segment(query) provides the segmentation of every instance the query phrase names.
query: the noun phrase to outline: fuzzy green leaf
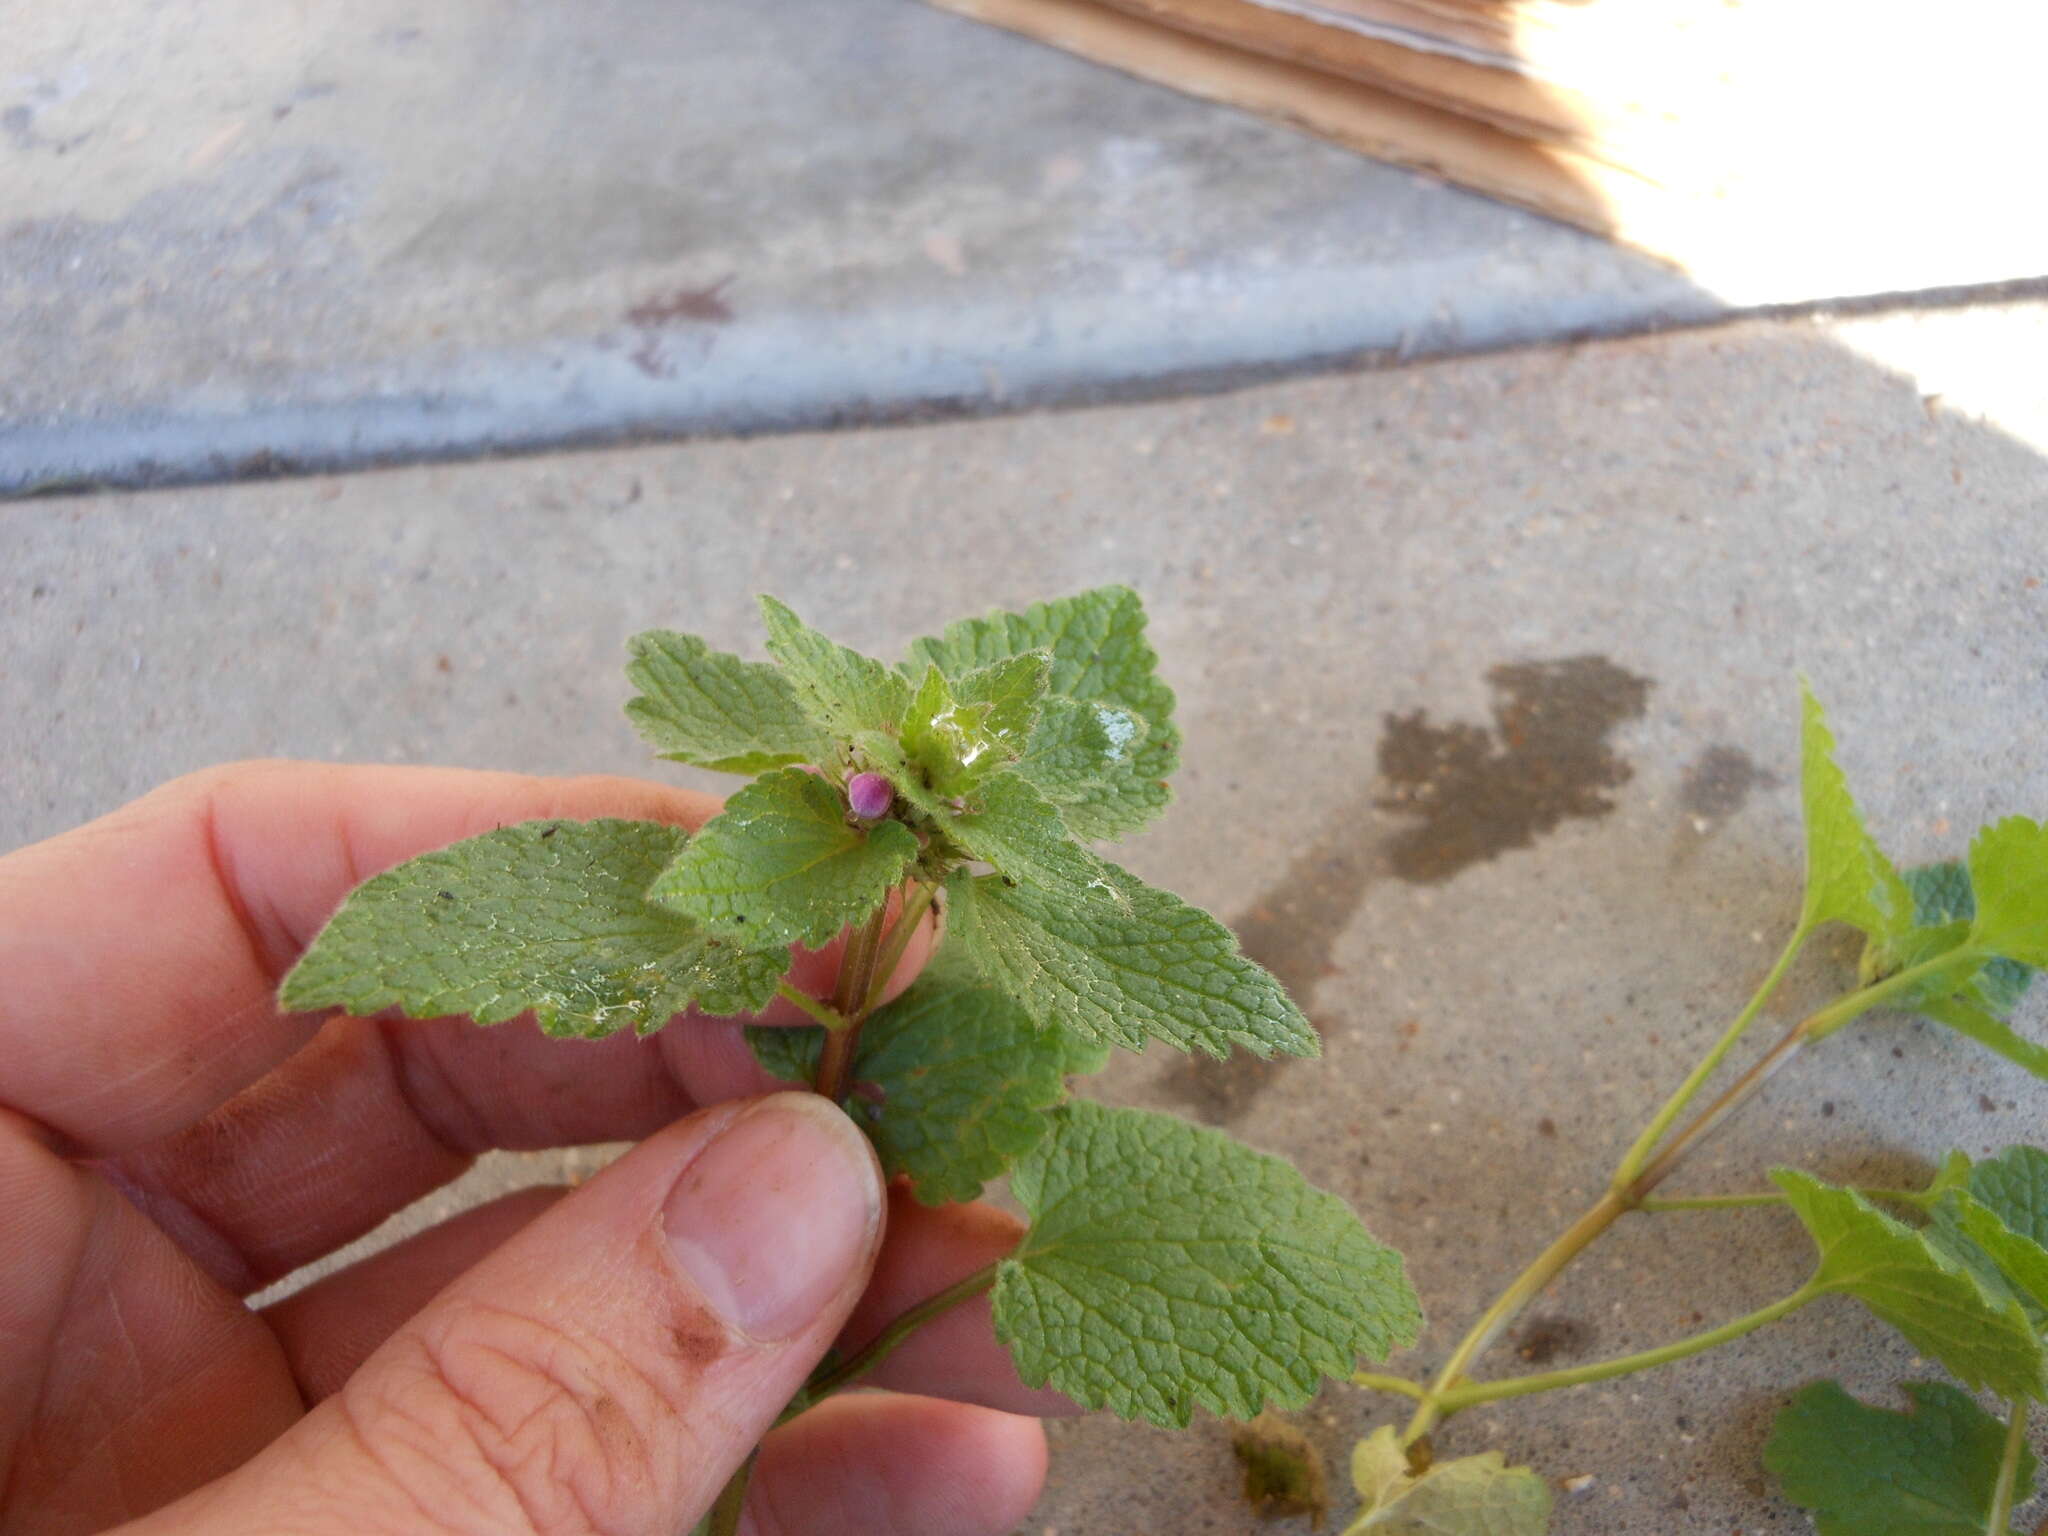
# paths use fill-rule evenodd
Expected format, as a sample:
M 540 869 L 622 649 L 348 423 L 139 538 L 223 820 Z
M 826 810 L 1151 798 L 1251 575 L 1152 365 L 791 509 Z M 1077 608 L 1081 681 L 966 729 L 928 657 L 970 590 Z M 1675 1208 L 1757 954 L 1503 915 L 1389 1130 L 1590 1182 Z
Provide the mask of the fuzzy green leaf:
M 693 1003 L 717 1015 L 754 1012 L 765 1006 L 790 962 L 786 947 L 746 952 L 645 899 L 647 885 L 686 844 L 684 830 L 656 823 L 596 819 L 588 822 L 536 821 L 499 829 L 408 861 L 365 882 L 345 902 L 283 982 L 280 1003 L 292 1012 L 334 1007 L 362 1016 L 395 1007 L 414 1019 L 465 1014 L 480 1024 L 500 1023 L 531 1009 L 547 1034 L 598 1037 L 628 1026 L 649 1033 Z
M 1915 1005 L 1916 1011 L 1989 1049 L 2039 1078 L 2048 1079 L 2048 1048 L 2021 1036 L 2008 1023 L 1981 1007 L 1960 997 L 1922 1000 Z
M 1222 1416 L 1250 1419 L 1269 1404 L 1290 1409 L 1307 1403 L 1326 1376 L 1348 1375 L 1361 1355 L 1377 1358 L 1414 1340 L 1422 1319 L 1397 1254 L 1375 1242 L 1341 1201 L 1308 1185 L 1291 1165 L 1171 1116 L 1073 1101 L 1052 1113 L 1050 1132 L 1013 1169 L 1011 1191 L 1033 1220 L 1026 1238 L 999 1269 L 994 1298 L 995 1324 L 1027 1386 L 1051 1385 L 1082 1405 L 1165 1426 L 1184 1427 L 1198 1404 Z
M 1803 717 L 1801 777 L 1807 847 L 1807 875 L 1802 927 L 1833 921 L 1847 922 L 1880 941 L 1909 927 L 1914 902 L 1901 877 L 1869 835 L 1843 774 L 1833 758 L 1835 744 L 1819 700 L 1802 684 Z
M 827 942 L 843 928 L 868 916 L 902 877 L 919 848 L 913 833 L 896 821 L 882 821 L 866 829 L 849 824 L 841 794 L 825 779 L 795 767 L 767 773 L 729 798 L 722 813 L 706 824 L 654 882 L 649 898 L 719 933 L 741 937 L 751 944 L 799 942 L 815 948 Z
M 1853 1296 L 1897 1330 L 1920 1352 L 1938 1361 L 1972 1388 L 1988 1388 L 2008 1397 L 2038 1397 L 2043 1390 L 2043 1348 L 2015 1298 L 1994 1295 L 1978 1277 L 1924 1233 L 1904 1226 L 1852 1191 L 1833 1187 L 1796 1170 L 1778 1169 L 1772 1175 L 1821 1251 L 1814 1283 L 1823 1290 Z
M 1970 942 L 1986 951 L 2032 967 L 2048 966 L 2048 825 L 2014 815 L 1980 830 L 1970 846 L 1968 863 L 1977 909 Z
M 900 745 L 937 796 L 950 797 L 966 793 L 990 774 L 1020 757 L 1036 720 L 1050 662 L 1045 652 L 1033 652 L 982 668 L 951 684 L 935 666 L 928 666 L 904 718 Z
M 829 762 L 833 752 L 833 741 L 802 712 L 792 688 L 778 668 L 714 650 L 696 636 L 658 630 L 636 635 L 629 644 L 628 678 L 641 692 L 626 705 L 626 713 L 644 740 L 662 757 L 720 771 L 754 773 L 789 764 Z
M 2009 1146 L 1995 1156 L 1971 1165 L 1966 1189 L 1977 1201 L 1995 1213 L 2009 1228 L 2044 1246 L 2048 1246 L 2048 1151 L 2033 1146 Z
M 1063 1026 L 1087 1037 L 1138 1050 L 1149 1037 L 1221 1057 L 1236 1043 L 1258 1054 L 1318 1055 L 1318 1036 L 1275 978 L 1241 953 L 1231 931 L 1206 913 L 1104 861 L 1101 867 L 1123 901 L 1077 902 L 1064 895 L 957 872 L 948 879 L 950 939 L 989 982 L 1010 996 L 1042 1027 Z
M 765 594 L 759 599 L 767 630 L 767 649 L 782 667 L 801 709 L 814 721 L 837 738 L 850 739 L 864 730 L 894 734 L 901 725 L 910 699 L 910 688 L 904 678 L 878 661 L 840 645 L 804 624 L 788 607 Z
M 1964 1181 L 1934 1205 L 1928 1235 L 1987 1282 L 1989 1289 L 2016 1293 L 2038 1330 L 2048 1322 L 2048 1151 L 2017 1145 L 1970 1168 Z
M 949 838 L 970 856 L 987 862 L 1003 875 L 1059 899 L 1122 909 L 1128 904 L 1110 866 L 1070 837 L 1059 813 L 1030 784 L 1011 773 L 992 778 L 968 797 L 965 812 L 945 811 L 937 818 Z
M 1419 1475 L 1412 1472 L 1394 1426 L 1383 1426 L 1355 1446 L 1352 1463 L 1353 1481 L 1366 1504 L 1342 1536 L 1541 1536 L 1547 1531 L 1552 1500 L 1546 1481 L 1528 1467 L 1508 1467 L 1499 1451 L 1435 1463 Z
M 1953 1206 L 1957 1227 L 1994 1266 L 2023 1301 L 2031 1304 L 2032 1315 L 2038 1319 L 2048 1312 L 2048 1252 L 2038 1240 L 2015 1231 L 1995 1212 L 1966 1193 L 1958 1192 L 1946 1197 Z
M 1045 700 L 1039 722 L 1015 771 L 1057 805 L 1088 805 L 1102 794 L 1106 786 L 1129 776 L 1136 753 L 1150 732 L 1145 719 L 1120 706 L 1055 695 Z
M 1976 907 L 1967 866 L 1958 859 L 1907 869 L 1902 877 L 1914 900 L 1913 928 L 1886 941 L 1868 943 L 1859 969 L 1865 984 L 1935 958 L 1970 941 Z M 2011 1013 L 2036 976 L 2033 968 L 2002 957 L 1991 959 L 1958 989 L 1949 977 L 1898 1000 L 1900 1008 L 1918 1010 L 1924 1002 L 1954 995 L 2001 1018 Z
M 1001 994 L 982 986 L 964 989 L 926 976 L 865 1022 L 852 1066 L 851 1079 L 862 1087 L 847 1102 L 848 1113 L 868 1131 L 887 1174 L 908 1174 L 918 1199 L 930 1205 L 971 1200 L 1045 1134 L 1046 1111 L 1064 1098 L 1068 1056 L 1061 1034 L 1039 1030 Z M 786 1081 L 805 1082 L 813 1075 L 824 1035 L 821 1029 L 753 1028 L 747 1038 L 765 1069 Z
M 1069 830 L 1084 838 L 1116 837 L 1137 829 L 1162 811 L 1171 796 L 1165 785 L 1178 761 L 1179 735 L 1171 722 L 1174 694 L 1156 675 L 1156 657 L 1144 636 L 1145 616 L 1135 592 L 1111 585 L 1031 607 L 1021 613 L 1000 613 L 954 623 L 940 636 L 917 640 L 910 649 L 916 665 L 934 664 L 950 678 L 1032 650 L 1050 653 L 1049 697 L 1019 770 L 1039 783 L 1061 805 Z M 1098 758 L 1098 776 L 1087 782 L 1074 779 L 1071 740 L 1081 723 L 1053 699 L 1110 706 L 1145 721 L 1145 732 L 1125 745 L 1127 750 Z M 1114 737 L 1125 730 L 1113 717 L 1107 727 Z M 1066 765 L 1062 777 L 1046 766 L 1056 760 Z
M 2006 1427 L 1951 1385 L 1923 1382 L 1905 1383 L 1913 1410 L 1898 1412 L 1870 1407 L 1853 1398 L 1834 1381 L 1807 1386 L 1778 1414 L 1763 1459 L 1789 1500 L 1812 1513 L 1818 1536 L 1985 1536 L 2002 1460 Z M 2023 1449 L 2017 1475 L 2016 1503 L 2031 1493 L 2035 1469 L 2033 1454 Z

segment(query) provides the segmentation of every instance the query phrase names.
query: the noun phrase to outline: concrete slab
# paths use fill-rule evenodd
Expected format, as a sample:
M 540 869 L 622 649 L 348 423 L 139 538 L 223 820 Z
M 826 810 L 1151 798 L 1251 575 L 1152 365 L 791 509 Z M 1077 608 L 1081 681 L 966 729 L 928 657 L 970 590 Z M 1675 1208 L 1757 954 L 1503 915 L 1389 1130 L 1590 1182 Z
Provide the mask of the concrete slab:
M 1124 1058 L 1092 1092 L 1211 1118 L 1294 1158 L 1407 1252 L 1433 1328 L 1399 1369 L 1424 1371 L 1536 1246 L 1593 1197 L 1619 1149 L 1758 978 L 1798 905 L 1795 675 L 1805 671 L 1834 710 L 1845 764 L 1875 826 L 1903 861 L 1948 856 L 1988 816 L 2048 808 L 2039 726 L 2048 700 L 2048 392 L 2014 361 L 2040 356 L 2048 308 L 1833 325 L 1768 324 L 1279 385 L 1193 401 L 872 433 L 805 435 L 20 506 L 0 515 L 0 716 L 9 722 L 0 847 L 60 830 L 189 767 L 250 753 L 655 773 L 620 720 L 622 638 L 661 623 L 751 643 L 750 594 L 773 589 L 853 642 L 886 650 L 956 612 L 1121 579 L 1145 591 L 1189 738 L 1178 807 L 1128 854 L 1137 870 L 1229 915 L 1324 1027 L 1329 1060 L 1274 1072 L 1194 1072 L 1170 1054 Z M 1756 1457 L 1770 1417 L 1791 1386 L 1830 1373 L 1869 1395 L 1925 1367 L 1853 1306 L 1829 1303 L 1737 1348 L 1623 1383 L 1474 1412 L 1444 1435 L 1449 1453 L 1495 1447 L 1588 1489 L 1560 1498 L 1559 1536 L 1808 1528 L 1768 1493 Z M 1977 1154 L 2042 1134 L 2048 1089 L 1928 1027 L 1892 1021 L 1847 1034 L 1785 1076 L 1687 1171 L 1691 1190 L 1750 1188 L 1776 1162 L 1880 1182 L 1908 1177 L 1951 1144 Z M 1555 1366 L 1652 1345 L 1765 1302 L 1804 1276 L 1804 1239 L 1772 1213 L 1642 1218 L 1616 1232 L 1537 1309 Z M 1055 1429 L 1054 1483 L 1028 1531 L 1245 1532 L 1221 1427 L 1171 1437 L 1097 1417 Z M 1405 754 L 1454 723 L 1486 733 L 1532 693 L 1571 705 L 1561 740 L 1501 734 L 1464 792 L 1483 835 L 1464 846 L 1379 803 L 1408 782 Z M 402 1221 L 416 1225 L 485 1190 L 587 1170 L 600 1152 L 498 1161 Z M 1304 1422 L 1332 1457 L 1390 1410 L 1334 1388 Z M 1792 980 L 1780 1016 L 1844 978 L 1848 949 L 1825 943 Z M 1561 808 L 1537 791 L 1564 767 L 1580 799 Z M 2048 997 L 2034 997 L 2021 1026 L 2048 1030 Z
M 375 0 L 328 14 L 246 0 L 200 5 L 127 0 L 86 13 L 34 0 L 12 10 L 0 83 L 0 493 L 69 482 L 141 484 L 665 434 L 754 431 L 1043 402 L 1367 355 L 1423 355 L 1699 319 L 1725 307 L 1671 270 L 1570 230 L 902 0 L 719 0 L 417 5 Z

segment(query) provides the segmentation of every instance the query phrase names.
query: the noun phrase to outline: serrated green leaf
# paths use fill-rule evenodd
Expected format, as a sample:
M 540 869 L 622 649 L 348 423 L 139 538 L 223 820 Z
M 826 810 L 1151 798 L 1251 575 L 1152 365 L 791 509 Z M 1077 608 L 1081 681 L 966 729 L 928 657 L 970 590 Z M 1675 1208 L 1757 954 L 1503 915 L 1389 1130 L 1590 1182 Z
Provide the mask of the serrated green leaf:
M 2015 1145 L 1971 1166 L 1966 1187 L 1971 1195 L 2015 1231 L 2038 1243 L 2048 1247 L 2048 1152 L 2033 1146 Z
M 1954 998 L 1920 1000 L 1915 1006 L 1916 1012 L 1976 1042 L 2039 1078 L 2048 1079 L 2048 1048 L 2020 1036 L 2010 1025 L 1976 1004 L 1955 996 Z
M 1002 875 L 1037 888 L 1043 894 L 1089 905 L 1107 904 L 1122 910 L 1128 903 L 1106 862 L 1071 839 L 1059 813 L 1030 784 L 1010 773 L 988 780 L 968 798 L 964 812 L 945 811 L 938 819 L 948 838 L 971 856 L 989 863 Z
M 1974 1388 L 1989 1388 L 2009 1397 L 2038 1397 L 2043 1390 L 2043 1348 L 2015 1298 L 1994 1296 L 1979 1278 L 1927 1236 L 1886 1215 L 1853 1191 L 1833 1187 L 1796 1170 L 1778 1169 L 1771 1174 L 1816 1242 L 1821 1259 L 1812 1284 L 1824 1291 L 1854 1296 L 1915 1346 Z
M 1101 867 L 1124 901 L 1085 904 L 993 876 L 974 878 L 958 871 L 947 881 L 950 940 L 987 980 L 1014 999 L 1040 1027 L 1062 1026 L 1090 1038 L 1138 1050 L 1149 1037 L 1221 1057 L 1236 1043 L 1263 1057 L 1275 1051 L 1300 1056 L 1319 1055 L 1318 1036 L 1275 978 L 1240 952 L 1233 934 L 1212 916 L 1104 861 Z
M 1955 1213 L 1956 1226 L 2001 1274 L 2008 1285 L 2027 1303 L 2037 1324 L 2048 1312 L 2048 1252 L 2039 1241 L 2013 1230 L 2000 1216 L 1965 1192 L 1956 1192 L 1947 1197 Z
M 739 936 L 752 945 L 799 943 L 818 948 L 847 926 L 868 916 L 884 899 L 919 851 L 915 836 L 899 822 L 885 821 L 863 828 L 848 823 L 843 797 L 827 780 L 795 767 L 769 772 L 731 797 L 722 813 L 704 826 L 659 876 L 648 893 L 650 899 L 699 922 L 715 933 Z
M 1547 1531 L 1552 1501 L 1546 1480 L 1527 1467 L 1508 1467 L 1498 1451 L 1436 1463 L 1419 1475 L 1412 1472 L 1394 1426 L 1384 1426 L 1355 1446 L 1352 1464 L 1353 1480 L 1366 1504 L 1343 1534 L 1349 1536 L 1370 1532 L 1385 1536 L 1541 1536 Z
M 808 1084 L 813 1077 L 826 1033 L 820 1026 L 757 1025 L 747 1027 L 744 1034 L 751 1052 L 764 1071 L 780 1081 L 795 1084 Z
M 1889 940 L 1868 942 L 1859 971 L 1865 984 L 1936 957 L 1969 941 L 1976 910 L 1968 869 L 1962 861 L 1953 860 L 1907 869 L 1902 877 L 1914 900 L 1913 928 Z M 2001 1018 L 2009 1014 L 2028 990 L 2036 972 L 2030 967 L 2002 957 L 1990 959 L 1959 991 L 1940 982 L 1899 999 L 1897 1007 L 1916 1010 L 1926 999 L 1945 997 L 1953 990 L 1964 1002 L 1978 1005 Z
M 626 713 L 644 740 L 662 757 L 720 771 L 754 773 L 794 763 L 825 763 L 831 759 L 834 743 L 803 712 L 791 687 L 778 668 L 711 649 L 699 637 L 656 629 L 635 636 L 629 643 L 628 678 L 641 692 L 626 705 Z
M 1061 1034 L 1039 1030 L 999 992 L 926 975 L 864 1024 L 850 1073 L 859 1090 L 847 1101 L 847 1111 L 870 1135 L 886 1173 L 909 1175 L 916 1196 L 927 1205 L 971 1200 L 1045 1134 L 1048 1109 L 1064 1098 L 1068 1055 Z M 756 1027 L 746 1036 L 763 1068 L 785 1081 L 808 1082 L 815 1070 L 823 1030 Z
M 804 624 L 790 608 L 765 594 L 759 599 L 767 631 L 767 649 L 782 667 L 801 709 L 814 721 L 837 738 L 849 739 L 864 730 L 893 734 L 901 726 L 910 698 L 910 689 L 904 678 L 878 661 L 840 645 Z
M 1904 1384 L 1914 1406 L 1909 1413 L 1867 1407 L 1830 1380 L 1805 1387 L 1777 1417 L 1763 1459 L 1789 1500 L 1812 1513 L 1818 1536 L 1985 1536 L 2003 1456 L 2005 1427 L 1951 1385 L 1923 1382 Z M 2023 1502 L 2031 1493 L 2035 1468 L 2032 1453 L 2022 1450 L 2014 1502 Z
M 1101 795 L 1106 785 L 1131 775 L 1136 754 L 1150 732 L 1146 720 L 1121 706 L 1054 695 L 1044 700 L 1039 723 L 1014 771 L 1057 805 L 1086 805 Z
M 935 666 L 929 666 L 906 711 L 900 740 L 904 751 L 937 796 L 946 797 L 962 795 L 993 773 L 1020 757 L 1035 723 L 1050 663 L 1045 652 L 1031 652 L 975 671 L 951 685 Z
M 1968 867 L 1977 907 L 1971 943 L 1986 951 L 2032 967 L 2048 966 L 2048 825 L 2015 815 L 1981 829 L 1970 845 Z
M 1835 744 L 1822 708 L 1810 689 L 1803 685 L 1802 779 L 1807 849 L 1807 876 L 1802 928 L 1832 921 L 1847 922 L 1880 941 L 1905 930 L 1910 924 L 1913 900 L 1899 874 L 1868 834 L 1845 777 L 1833 758 Z
M 647 885 L 686 844 L 685 831 L 654 822 L 535 821 L 499 829 L 408 861 L 365 882 L 347 900 L 281 984 L 280 1003 L 292 1012 L 334 1007 L 362 1016 L 395 1007 L 414 1019 L 465 1014 L 480 1024 L 501 1023 L 531 1009 L 548 1034 L 597 1037 L 628 1027 L 651 1032 L 694 1002 L 712 1014 L 750 1013 L 765 1006 L 790 962 L 786 947 L 747 952 L 646 900 Z
M 1328 1376 L 1348 1375 L 1360 1356 L 1379 1357 L 1414 1340 L 1422 1319 L 1397 1254 L 1375 1242 L 1341 1201 L 1308 1185 L 1291 1165 L 1171 1116 L 1074 1101 L 1053 1112 L 1049 1134 L 1016 1163 L 1010 1190 L 1033 1219 L 1023 1243 L 1000 1266 L 994 1294 L 995 1324 L 1027 1386 L 1050 1385 L 1081 1404 L 1166 1426 L 1185 1427 L 1196 1404 L 1228 1417 L 1250 1419 L 1266 1406 L 1300 1407 Z
M 1111 585 L 1036 605 L 1020 613 L 998 613 L 953 624 L 940 636 L 918 640 L 910 649 L 916 665 L 934 664 L 950 678 L 1024 652 L 1043 649 L 1050 654 L 1049 695 L 1073 701 L 1108 705 L 1145 721 L 1147 730 L 1121 761 L 1104 762 L 1093 783 L 1041 784 L 1061 806 L 1070 831 L 1088 839 L 1122 836 L 1155 817 L 1171 799 L 1165 784 L 1177 764 L 1179 735 L 1171 723 L 1174 693 L 1155 675 L 1156 657 L 1144 637 L 1145 615 L 1135 592 Z M 1025 764 L 1060 757 L 1077 725 L 1076 718 L 1049 698 L 1025 752 Z M 1027 777 L 1041 778 L 1041 769 L 1026 769 Z
M 2037 1330 L 2048 1324 L 2048 1153 L 2032 1147 L 2010 1147 L 1996 1157 L 1977 1165 L 1933 1206 L 1928 1236 L 1975 1272 L 1995 1294 L 2016 1294 Z

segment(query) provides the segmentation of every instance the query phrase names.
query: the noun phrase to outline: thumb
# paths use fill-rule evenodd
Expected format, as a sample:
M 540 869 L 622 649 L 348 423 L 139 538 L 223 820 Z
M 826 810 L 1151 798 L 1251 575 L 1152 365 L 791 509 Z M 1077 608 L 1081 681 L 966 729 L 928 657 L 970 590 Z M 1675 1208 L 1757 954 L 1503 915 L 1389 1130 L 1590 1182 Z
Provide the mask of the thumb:
M 369 1358 L 347 1384 L 247 1466 L 141 1524 L 150 1532 L 384 1534 L 688 1532 L 822 1357 L 865 1285 L 882 1233 L 882 1181 L 866 1140 L 836 1107 L 815 1094 L 784 1093 L 704 1110 L 648 1140 L 546 1213 L 441 1294 Z

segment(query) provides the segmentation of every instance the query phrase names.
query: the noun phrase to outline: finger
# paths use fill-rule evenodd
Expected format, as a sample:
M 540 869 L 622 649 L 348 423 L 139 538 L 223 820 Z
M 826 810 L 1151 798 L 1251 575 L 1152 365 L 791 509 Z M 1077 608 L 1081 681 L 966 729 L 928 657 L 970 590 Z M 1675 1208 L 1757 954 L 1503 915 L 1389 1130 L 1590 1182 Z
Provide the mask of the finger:
M 966 1536 L 1003 1536 L 1027 1517 L 1043 1486 L 1048 1456 L 1042 1427 L 1033 1419 L 962 1404 L 888 1393 L 859 1393 L 830 1399 L 770 1435 L 763 1444 L 746 1505 L 744 1528 L 753 1536 Z
M 191 1128 L 119 1159 L 119 1170 L 138 1198 L 220 1283 L 244 1294 L 334 1250 L 459 1174 L 479 1152 L 638 1139 L 702 1104 L 757 1095 L 780 1087 L 757 1066 L 736 1022 L 684 1016 L 648 1040 L 622 1034 L 597 1041 L 547 1039 L 528 1019 L 482 1029 L 458 1018 L 428 1021 L 331 1019 L 311 1044 Z M 830 990 L 842 943 L 795 955 L 793 980 L 819 993 Z M 930 923 L 919 930 L 889 990 L 905 987 L 930 950 Z M 803 1020 L 793 1005 L 763 1017 Z
M 453 1280 L 477 1264 L 569 1192 L 560 1186 L 543 1186 L 516 1192 L 465 1212 L 308 1285 L 264 1309 L 261 1315 L 278 1339 L 303 1398 L 310 1405 L 333 1395 L 371 1354 Z
M 0 1111 L 0 1207 L 7 1224 L 6 1261 L 0 1269 L 0 1531 L 100 1530 L 157 1506 L 245 1461 L 300 1417 L 301 1405 L 270 1332 L 235 1299 L 197 1273 L 161 1232 L 99 1177 L 57 1155 L 19 1118 Z
M 785 1094 L 701 1112 L 642 1144 L 525 1228 L 401 1328 L 339 1391 L 244 1468 L 137 1528 L 225 1536 L 290 1529 L 304 1536 L 689 1529 L 823 1354 L 863 1287 L 879 1241 L 883 1201 L 872 1153 L 852 1123 L 817 1095 Z
M 869 1289 L 858 1304 L 839 1345 L 843 1354 L 858 1350 L 901 1313 L 1014 1251 L 1024 1232 L 1021 1221 L 986 1203 L 930 1207 L 920 1204 L 900 1181 L 889 1189 L 888 1238 Z M 1074 1415 L 1080 1411 L 1069 1399 L 1049 1389 L 1025 1387 L 994 1330 L 989 1294 L 958 1304 L 917 1329 L 863 1380 L 867 1384 L 950 1399 L 1042 1418 Z
M 331 1396 L 372 1352 L 438 1293 L 563 1196 L 563 1189 L 546 1187 L 521 1191 L 462 1214 L 320 1280 L 265 1309 L 262 1316 L 276 1334 L 307 1403 Z M 987 1204 L 924 1208 L 900 1184 L 891 1191 L 885 1241 L 870 1284 L 837 1343 L 843 1354 L 859 1349 L 892 1318 L 1011 1251 L 1022 1231 L 1015 1219 Z M 1041 1417 L 1073 1415 L 1076 1406 L 1058 1393 L 1022 1386 L 1006 1350 L 994 1339 L 986 1297 L 954 1309 L 918 1331 L 865 1380 L 876 1385 Z
M 0 858 L 0 974 L 8 975 L 10 994 L 0 1019 L 0 1102 L 61 1132 L 83 1150 L 108 1154 L 186 1127 L 272 1068 L 311 1037 L 316 1020 L 279 1018 L 271 1002 L 276 981 L 347 892 L 365 877 L 415 854 L 509 822 L 545 817 L 623 816 L 696 825 L 717 809 L 710 797 L 620 778 L 542 779 L 451 770 L 260 763 L 191 775 L 87 827 Z

